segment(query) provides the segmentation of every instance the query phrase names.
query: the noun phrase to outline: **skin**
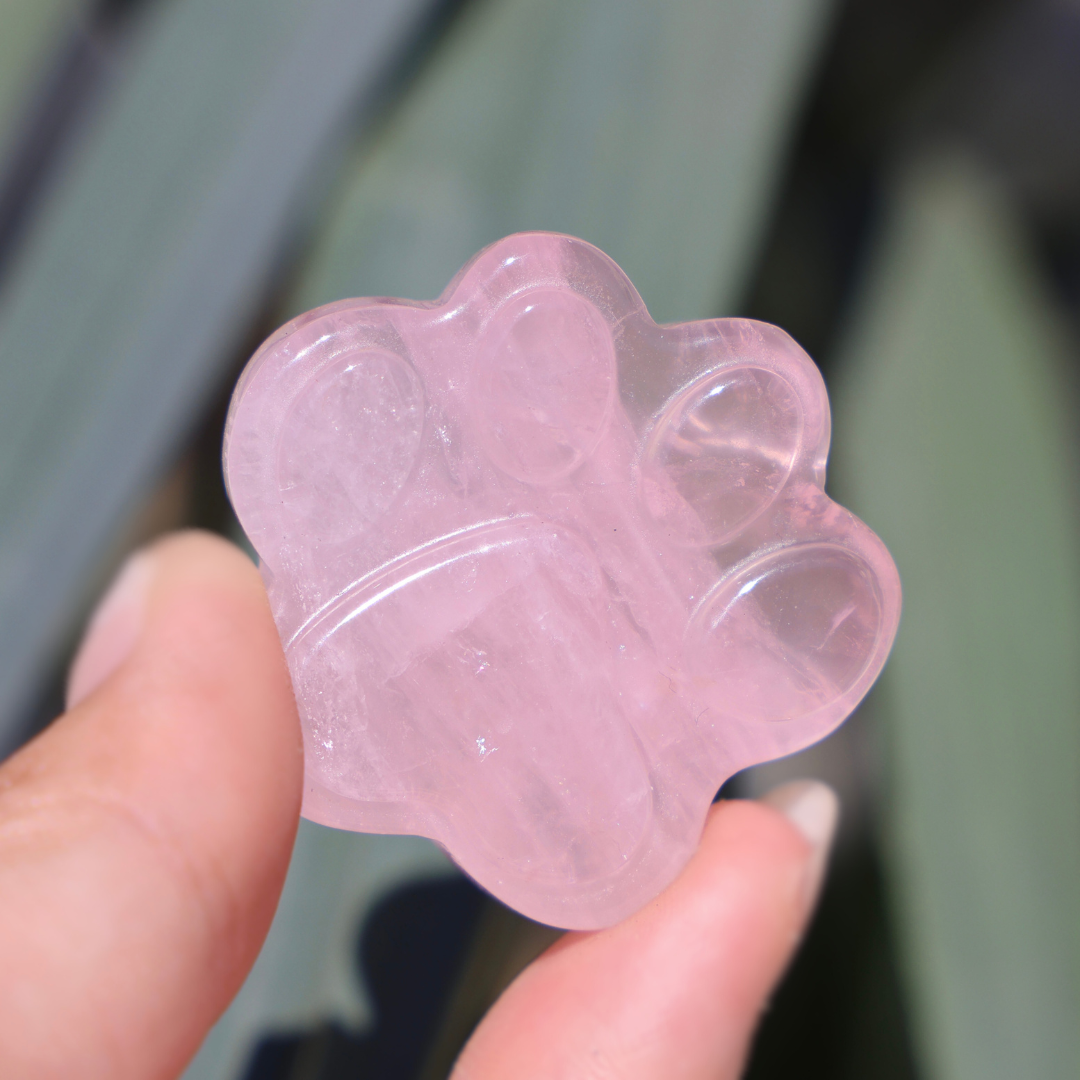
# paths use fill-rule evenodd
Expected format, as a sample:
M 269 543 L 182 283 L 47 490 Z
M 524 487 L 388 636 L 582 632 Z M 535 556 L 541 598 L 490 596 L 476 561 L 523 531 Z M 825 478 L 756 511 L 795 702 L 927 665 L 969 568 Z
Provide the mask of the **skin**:
M 95 617 L 74 666 L 67 713 L 0 768 L 0 1076 L 134 1079 L 177 1077 L 241 984 L 268 930 L 284 879 L 299 815 L 303 764 L 299 723 L 280 646 L 260 578 L 246 557 L 224 542 L 198 533 L 162 540 L 126 572 Z M 679 879 L 652 904 L 609 931 L 566 935 L 517 979 L 481 1023 L 454 1070 L 456 1080 L 583 1078 L 587 1080 L 721 1080 L 739 1075 L 757 1019 L 799 940 L 814 902 L 836 802 L 820 785 L 795 785 L 761 803 L 727 802 L 713 808 L 698 852 Z

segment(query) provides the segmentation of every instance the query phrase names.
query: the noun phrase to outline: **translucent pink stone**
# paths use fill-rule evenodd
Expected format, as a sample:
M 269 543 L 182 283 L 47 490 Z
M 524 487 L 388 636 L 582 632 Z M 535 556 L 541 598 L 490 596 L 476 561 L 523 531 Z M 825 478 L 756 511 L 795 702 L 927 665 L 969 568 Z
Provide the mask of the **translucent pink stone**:
M 830 414 L 824 385 L 814 364 L 786 334 L 771 325 L 728 319 L 658 327 L 621 270 L 596 248 L 568 236 L 525 234 L 504 239 L 473 258 L 436 302 L 349 299 L 303 315 L 276 333 L 251 360 L 235 392 L 226 435 L 225 470 L 235 510 L 258 552 L 302 716 L 306 756 L 305 817 L 343 829 L 431 836 L 483 887 L 532 918 L 564 927 L 599 928 L 632 913 L 669 883 L 694 852 L 714 792 L 736 770 L 803 748 L 833 730 L 865 694 L 886 660 L 899 618 L 900 586 L 890 554 L 870 529 L 823 494 Z

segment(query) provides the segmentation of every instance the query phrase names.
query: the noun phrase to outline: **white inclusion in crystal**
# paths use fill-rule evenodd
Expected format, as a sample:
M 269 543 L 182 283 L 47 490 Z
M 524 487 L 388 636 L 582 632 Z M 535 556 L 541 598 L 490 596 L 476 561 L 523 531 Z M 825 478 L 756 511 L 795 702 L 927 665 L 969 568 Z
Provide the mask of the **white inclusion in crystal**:
M 485 737 L 478 737 L 476 740 L 477 747 L 479 752 L 480 758 L 483 759 L 494 753 L 499 748 L 495 747 L 487 747 Z

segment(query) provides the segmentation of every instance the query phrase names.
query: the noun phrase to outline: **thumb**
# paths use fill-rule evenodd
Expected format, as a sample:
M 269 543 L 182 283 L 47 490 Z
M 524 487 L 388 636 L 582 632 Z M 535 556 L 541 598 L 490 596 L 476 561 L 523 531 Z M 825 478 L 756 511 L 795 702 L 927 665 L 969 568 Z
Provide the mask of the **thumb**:
M 299 727 L 281 649 L 258 573 L 234 547 L 206 535 L 188 534 L 161 542 L 131 561 L 95 617 L 72 671 L 69 712 L 0 768 L 0 1077 L 175 1077 L 239 987 L 269 926 L 286 872 L 298 816 L 303 771 Z

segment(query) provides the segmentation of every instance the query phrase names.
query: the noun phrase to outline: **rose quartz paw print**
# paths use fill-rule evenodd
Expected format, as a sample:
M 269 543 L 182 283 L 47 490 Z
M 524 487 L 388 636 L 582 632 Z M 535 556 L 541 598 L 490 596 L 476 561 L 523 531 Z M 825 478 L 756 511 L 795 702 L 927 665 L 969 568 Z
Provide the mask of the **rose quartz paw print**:
M 596 248 L 567 236 L 526 234 L 506 238 L 473 258 L 435 303 L 374 299 L 343 301 L 301 316 L 274 335 L 252 359 L 235 392 L 226 433 L 226 476 L 234 506 L 259 555 L 302 717 L 306 759 L 305 816 L 333 827 L 433 837 L 481 885 L 531 918 L 569 928 L 603 927 L 634 911 L 671 881 L 695 849 L 713 793 L 735 770 L 803 748 L 833 730 L 863 697 L 885 662 L 899 619 L 900 587 L 893 561 L 876 535 L 823 493 L 830 416 L 824 385 L 811 360 L 780 329 L 739 319 L 657 326 L 623 272 Z

